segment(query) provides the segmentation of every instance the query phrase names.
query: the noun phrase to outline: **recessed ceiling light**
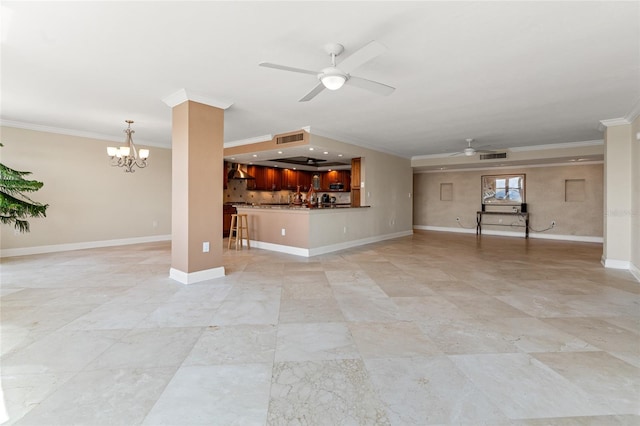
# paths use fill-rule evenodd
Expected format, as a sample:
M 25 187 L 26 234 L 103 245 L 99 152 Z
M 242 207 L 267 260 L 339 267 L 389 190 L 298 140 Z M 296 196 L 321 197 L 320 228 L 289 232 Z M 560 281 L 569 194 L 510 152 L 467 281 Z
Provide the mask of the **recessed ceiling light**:
M 293 167 L 293 170 L 296 170 L 296 167 Z
M 259 156 L 256 154 L 251 155 L 255 158 L 256 158 Z
M 279 151 L 276 153 L 280 154 L 283 154 L 283 151 Z
M 327 155 L 330 153 L 327 151 L 325 151 L 324 154 Z
M 309 151 L 313 151 L 314 149 L 315 148 L 311 147 L 310 146 Z
M 344 155 L 342 154 L 338 154 L 338 157 L 342 157 Z
M 231 157 L 231 160 L 235 160 L 235 157 Z

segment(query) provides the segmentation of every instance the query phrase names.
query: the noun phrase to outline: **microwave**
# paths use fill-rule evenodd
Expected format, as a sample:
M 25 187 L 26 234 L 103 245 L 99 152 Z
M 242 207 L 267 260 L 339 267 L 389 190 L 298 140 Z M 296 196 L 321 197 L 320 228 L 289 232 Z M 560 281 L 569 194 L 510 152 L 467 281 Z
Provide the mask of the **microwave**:
M 342 183 L 332 183 L 329 185 L 329 189 L 332 190 L 344 190 L 344 184 Z

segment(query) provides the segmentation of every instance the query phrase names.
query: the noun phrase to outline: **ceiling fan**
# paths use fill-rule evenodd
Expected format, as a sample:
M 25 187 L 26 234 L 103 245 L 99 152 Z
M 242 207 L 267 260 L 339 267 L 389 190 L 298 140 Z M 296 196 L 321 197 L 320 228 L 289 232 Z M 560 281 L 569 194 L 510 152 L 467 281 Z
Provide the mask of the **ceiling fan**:
M 477 153 L 491 153 L 495 151 L 481 149 L 482 147 L 475 148 L 471 146 L 471 143 L 475 140 L 471 138 L 466 138 L 468 139 L 465 139 L 468 145 L 468 147 L 463 150 L 463 151 L 452 154 L 451 155 L 451 156 L 455 156 L 464 154 L 466 156 L 473 156 Z
M 299 102 L 305 102 L 312 99 L 326 88 L 330 90 L 338 90 L 345 84 L 347 84 L 367 90 L 382 95 L 390 95 L 395 89 L 395 88 L 382 83 L 351 75 L 351 72 L 386 51 L 386 47 L 376 41 L 372 41 L 361 48 L 357 50 L 340 62 L 340 67 L 336 67 L 336 57 L 340 55 L 344 50 L 343 45 L 336 43 L 330 43 L 325 46 L 325 51 L 331 56 L 331 66 L 318 71 L 309 70 L 266 62 L 260 62 L 259 66 L 300 73 L 315 75 L 319 81 L 315 87 L 299 100 Z

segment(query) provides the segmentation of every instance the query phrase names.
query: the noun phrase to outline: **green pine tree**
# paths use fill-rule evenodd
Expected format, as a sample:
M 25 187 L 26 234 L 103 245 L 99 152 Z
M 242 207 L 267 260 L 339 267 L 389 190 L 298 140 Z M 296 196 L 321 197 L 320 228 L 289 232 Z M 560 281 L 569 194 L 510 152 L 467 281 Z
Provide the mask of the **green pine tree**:
M 26 218 L 33 217 L 45 217 L 47 206 L 32 200 L 27 196 L 22 193 L 27 192 L 34 192 L 38 190 L 44 185 L 40 181 L 23 179 L 32 172 L 17 171 L 6 166 L 0 162 L 0 223 L 12 225 L 20 232 L 29 232 L 29 224 Z M 0 142 L 0 147 L 3 146 Z

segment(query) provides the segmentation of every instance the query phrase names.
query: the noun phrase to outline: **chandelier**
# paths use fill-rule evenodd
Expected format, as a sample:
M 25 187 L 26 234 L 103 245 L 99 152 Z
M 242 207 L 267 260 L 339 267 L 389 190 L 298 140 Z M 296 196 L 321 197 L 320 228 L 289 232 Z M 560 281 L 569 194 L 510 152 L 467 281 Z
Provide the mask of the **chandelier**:
M 131 129 L 131 124 L 135 122 L 131 120 L 124 120 L 129 125 L 124 131 L 127 135 L 125 140 L 126 146 L 116 147 L 108 147 L 107 152 L 111 160 L 111 165 L 113 166 L 124 167 L 124 172 L 131 173 L 135 172 L 134 167 L 143 168 L 147 166 L 147 159 L 149 156 L 150 151 L 147 149 L 143 149 L 137 150 L 132 138 L 132 134 L 136 132 Z

